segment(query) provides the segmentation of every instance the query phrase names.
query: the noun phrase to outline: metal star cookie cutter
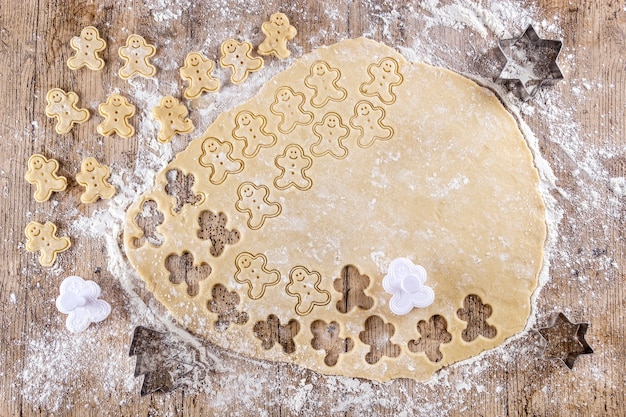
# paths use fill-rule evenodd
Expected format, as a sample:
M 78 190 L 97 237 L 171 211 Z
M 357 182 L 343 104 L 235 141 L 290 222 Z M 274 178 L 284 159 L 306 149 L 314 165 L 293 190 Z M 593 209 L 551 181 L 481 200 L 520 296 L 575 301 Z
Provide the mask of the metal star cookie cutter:
M 562 361 L 571 371 L 576 360 L 580 355 L 593 353 L 593 349 L 589 345 L 585 339 L 585 335 L 590 323 L 572 323 L 561 311 L 552 321 L 548 327 L 540 328 L 536 330 L 544 341 L 544 357 L 548 359 L 554 359 Z
M 525 101 L 533 97 L 541 87 L 553 85 L 564 78 L 562 73 L 556 61 L 562 47 L 562 41 L 542 39 L 537 34 L 532 25 L 529 25 L 523 34 L 517 38 L 499 40 L 498 44 L 501 52 L 507 61 L 496 80 L 507 85 Z
M 137 326 L 134 331 L 130 348 L 129 356 L 136 356 L 136 364 L 134 372 L 134 377 L 144 376 L 141 391 L 141 397 L 158 391 L 166 393 L 185 385 L 189 385 L 196 381 L 201 381 L 206 378 L 209 370 L 206 364 L 201 361 L 201 352 L 181 339 L 175 334 L 167 332 L 161 332 L 142 326 Z

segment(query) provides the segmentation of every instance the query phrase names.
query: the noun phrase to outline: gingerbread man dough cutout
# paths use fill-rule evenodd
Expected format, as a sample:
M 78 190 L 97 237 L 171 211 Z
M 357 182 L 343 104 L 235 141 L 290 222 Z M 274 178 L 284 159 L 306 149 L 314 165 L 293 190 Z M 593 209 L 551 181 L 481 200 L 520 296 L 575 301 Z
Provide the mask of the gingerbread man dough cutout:
M 237 256 L 235 262 L 237 269 L 233 279 L 242 284 L 247 284 L 249 288 L 247 293 L 249 298 L 255 300 L 262 298 L 268 286 L 274 286 L 280 282 L 280 273 L 276 270 L 271 270 L 267 269 L 267 258 L 262 254 L 253 255 L 247 252 L 243 252 Z
M 373 106 L 369 101 L 361 101 L 355 106 L 354 115 L 349 121 L 351 126 L 361 132 L 357 140 L 357 144 L 362 148 L 368 148 L 377 140 L 385 141 L 391 139 L 393 135 L 393 129 L 382 122 L 385 117 L 385 112 L 383 108 Z
M 335 68 L 331 68 L 327 62 L 321 61 L 317 61 L 311 66 L 310 73 L 305 79 L 305 85 L 315 91 L 311 101 L 311 106 L 318 108 L 324 107 L 330 101 L 343 101 L 347 96 L 347 91 L 343 88 L 338 86 L 337 82 L 340 78 L 341 74 L 339 70 Z
M 148 44 L 142 36 L 135 34 L 131 34 L 127 39 L 125 46 L 119 48 L 118 54 L 125 62 L 123 66 L 119 71 L 119 76 L 123 79 L 127 80 L 137 75 L 149 78 L 155 75 L 156 69 L 150 62 L 150 58 L 156 54 L 156 48 L 152 45 Z
M 86 67 L 92 70 L 99 70 L 103 68 L 105 64 L 104 60 L 99 56 L 99 52 L 102 52 L 106 47 L 106 42 L 101 38 L 97 29 L 92 26 L 88 26 L 82 29 L 80 36 L 76 36 L 71 39 L 70 45 L 77 53 L 68 59 L 67 64 L 70 69 L 75 70 Z
M 306 174 L 306 170 L 312 166 L 312 159 L 304 154 L 302 147 L 296 144 L 290 144 L 285 149 L 282 155 L 275 158 L 275 165 L 281 170 L 281 174 L 274 180 L 274 184 L 277 189 L 283 190 L 292 186 L 302 191 L 306 191 L 312 187 L 312 180 Z
M 263 66 L 263 59 L 259 57 L 251 57 L 252 45 L 248 42 L 244 42 L 240 43 L 233 39 L 229 39 L 222 43 L 221 48 L 222 56 L 220 59 L 221 66 L 231 68 L 233 73 L 230 78 L 232 83 L 239 84 L 246 80 L 249 74 L 249 73 L 260 70 Z
M 68 237 L 62 237 L 60 238 L 56 236 L 57 228 L 53 223 L 49 222 L 42 224 L 38 222 L 32 221 L 27 226 L 25 230 L 25 234 L 27 238 L 26 249 L 31 252 L 40 252 L 39 262 L 43 266 L 52 266 L 56 259 L 57 254 L 69 249 L 71 242 Z
M 189 86 L 184 90 L 184 97 L 188 99 L 194 99 L 198 97 L 204 92 L 215 92 L 219 90 L 220 84 L 219 80 L 215 78 L 211 75 L 214 69 L 214 62 L 208 59 L 198 52 L 190 52 L 185 58 L 184 65 L 179 71 L 182 79 L 189 82 Z
M 90 115 L 88 109 L 77 108 L 78 96 L 74 91 L 66 92 L 59 88 L 55 88 L 48 91 L 46 98 L 47 104 L 45 111 L 48 118 L 57 118 L 57 123 L 55 129 L 59 134 L 66 134 L 72 129 L 73 125 L 85 122 L 89 119 Z
M 92 203 L 96 201 L 100 198 L 106 199 L 110 198 L 115 194 L 116 190 L 107 180 L 110 175 L 109 167 L 99 164 L 95 158 L 89 157 L 82 161 L 81 166 L 81 170 L 76 176 L 76 181 L 82 186 L 86 188 L 85 192 L 81 195 L 81 201 L 84 203 Z
M 266 118 L 260 115 L 258 116 L 248 111 L 243 111 L 237 114 L 235 122 L 236 126 L 233 130 L 233 137 L 244 142 L 244 146 L 242 151 L 243 155 L 249 158 L 256 156 L 261 148 L 269 148 L 276 144 L 278 138 L 273 133 L 269 133 L 265 129 L 267 122 Z
M 338 159 L 342 159 L 346 157 L 348 153 L 348 148 L 342 143 L 349 135 L 349 129 L 342 123 L 341 118 L 337 113 L 331 112 L 324 115 L 323 120 L 319 123 L 315 123 L 313 130 L 319 140 L 310 147 L 311 152 L 314 156 L 319 157 L 326 155 L 330 155 Z
M 28 169 L 25 178 L 28 182 L 36 186 L 34 197 L 37 202 L 44 202 L 48 200 L 53 192 L 65 191 L 67 184 L 67 179 L 63 176 L 59 176 L 57 173 L 59 166 L 58 162 L 54 159 L 48 159 L 44 156 L 39 154 L 33 154 L 28 161 Z
M 232 143 L 227 142 L 223 142 L 218 139 L 213 137 L 206 138 L 202 145 L 202 153 L 199 161 L 200 165 L 211 169 L 212 171 L 209 177 L 211 183 L 218 185 L 225 181 L 227 175 L 239 173 L 244 169 L 244 162 L 231 156 L 233 149 Z
M 175 98 L 168 94 L 161 99 L 159 105 L 152 109 L 152 114 L 159 122 L 161 126 L 157 136 L 158 142 L 165 143 L 171 141 L 174 136 L 178 133 L 189 133 L 195 128 L 190 118 L 184 118 L 188 115 L 188 110 L 186 106 L 182 104 Z
M 370 80 L 360 86 L 360 91 L 366 96 L 378 96 L 382 103 L 387 104 L 392 104 L 397 99 L 393 92 L 393 88 L 400 85 L 403 81 L 403 77 L 399 71 L 399 64 L 395 59 L 389 58 L 384 58 L 377 64 L 373 64 L 369 66 L 367 71 L 370 76 Z
M 278 128 L 281 133 L 289 133 L 295 129 L 297 125 L 307 125 L 311 123 L 313 119 L 313 113 L 304 110 L 303 105 L 306 99 L 303 93 L 297 93 L 289 87 L 285 86 L 280 88 L 276 91 L 274 101 L 270 106 L 271 112 L 281 118 Z
M 295 27 L 291 25 L 286 15 L 279 12 L 271 15 L 269 21 L 262 24 L 262 32 L 266 35 L 266 39 L 258 46 L 257 50 L 259 54 L 265 56 L 273 54 L 277 57 L 281 59 L 287 58 L 291 52 L 287 49 L 286 42 L 293 39 L 297 35 L 297 31 Z
M 247 222 L 248 227 L 253 230 L 261 229 L 266 219 L 276 217 L 281 213 L 282 209 L 279 203 L 269 201 L 269 190 L 267 186 L 263 185 L 258 186 L 250 182 L 243 182 L 237 190 L 239 198 L 236 203 L 236 209 L 240 212 L 249 214 L 249 218 Z
M 105 103 L 100 104 L 98 108 L 99 112 L 104 119 L 97 127 L 97 132 L 104 136 L 109 136 L 115 133 L 122 137 L 127 138 L 131 137 L 134 133 L 134 128 L 129 123 L 128 119 L 135 114 L 135 106 L 130 103 L 126 98 L 118 94 L 111 94 Z
M 306 268 L 302 266 L 297 266 L 292 269 L 289 275 L 290 282 L 286 287 L 286 291 L 290 296 L 297 297 L 298 301 L 295 308 L 296 313 L 301 316 L 309 315 L 315 306 L 321 306 L 326 305 L 330 302 L 331 296 L 328 291 L 320 289 L 319 285 L 321 281 L 321 275 L 315 271 L 311 272 Z

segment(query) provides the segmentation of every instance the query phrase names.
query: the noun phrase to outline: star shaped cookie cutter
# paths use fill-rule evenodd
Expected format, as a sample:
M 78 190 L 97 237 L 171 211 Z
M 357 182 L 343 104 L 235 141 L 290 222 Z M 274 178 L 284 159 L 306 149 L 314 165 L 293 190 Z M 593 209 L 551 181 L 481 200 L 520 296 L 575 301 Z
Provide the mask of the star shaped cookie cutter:
M 171 332 L 161 332 L 142 326 L 137 326 L 134 330 L 130 347 L 129 356 L 136 356 L 136 363 L 134 373 L 134 377 L 144 376 L 141 391 L 141 397 L 159 391 L 166 393 L 185 385 L 191 385 L 195 382 L 199 382 L 205 379 L 212 368 L 201 360 L 201 351 Z
M 501 52 L 507 61 L 496 80 L 505 84 L 519 95 L 521 99 L 525 101 L 533 97 L 539 89 L 545 86 L 553 85 L 564 78 L 562 73 L 556 61 L 562 47 L 562 41 L 542 39 L 537 34 L 532 25 L 529 25 L 523 34 L 517 38 L 499 40 L 498 44 Z
M 544 349 L 544 356 L 548 359 L 554 359 L 562 361 L 571 371 L 576 360 L 580 355 L 593 353 L 593 349 L 589 345 L 585 339 L 585 335 L 590 323 L 572 323 L 561 311 L 548 327 L 540 328 L 536 330 L 545 342 Z

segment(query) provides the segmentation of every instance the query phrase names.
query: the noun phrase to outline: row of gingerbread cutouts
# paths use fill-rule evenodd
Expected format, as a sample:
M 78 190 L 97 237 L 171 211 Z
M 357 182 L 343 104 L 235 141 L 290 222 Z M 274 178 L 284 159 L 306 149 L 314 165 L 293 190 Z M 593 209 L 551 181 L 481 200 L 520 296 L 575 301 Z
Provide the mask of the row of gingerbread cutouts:
M 365 358 L 367 364 L 375 364 L 384 356 L 394 358 L 400 356 L 401 347 L 390 340 L 396 330 L 392 323 L 385 323 L 381 317 L 374 315 L 367 318 L 364 324 L 364 329 L 358 336 L 361 342 L 371 347 Z M 439 345 L 450 343 L 453 337 L 447 330 L 447 320 L 442 316 L 437 314 L 430 317 L 429 321 L 421 320 L 416 325 L 421 338 L 410 340 L 406 346 L 413 353 L 423 352 L 430 361 L 436 363 L 444 359 Z M 277 343 L 287 355 L 296 352 L 295 336 L 300 332 L 300 324 L 295 318 L 282 325 L 277 315 L 270 314 L 265 321 L 257 321 L 253 327 L 253 333 L 261 342 L 264 349 L 269 350 Z M 336 366 L 340 354 L 350 352 L 354 346 L 353 338 L 339 338 L 340 324 L 335 321 L 328 323 L 319 319 L 312 322 L 310 328 L 313 335 L 311 346 L 316 350 L 325 350 L 324 363 L 328 366 Z M 457 316 L 467 322 L 467 326 L 462 332 L 461 338 L 466 342 L 472 342 L 480 336 L 487 338 L 494 338 L 497 332 L 495 327 L 486 322 L 492 311 L 491 306 L 483 303 L 477 295 L 471 294 L 464 298 L 463 308 L 457 310 Z M 241 325 L 247 323 L 249 319 L 248 313 L 237 310 L 241 297 L 234 291 L 230 292 L 223 284 L 216 284 L 212 290 L 212 298 L 207 303 L 207 309 L 218 316 L 214 326 L 220 331 L 224 331 L 233 323 Z
M 317 271 L 309 271 L 305 266 L 295 266 L 289 274 L 290 283 L 286 287 L 287 294 L 297 298 L 296 311 L 299 315 L 308 315 L 315 306 L 322 306 L 329 303 L 331 297 L 329 292 L 320 288 L 321 276 Z M 235 260 L 237 271 L 234 278 L 237 282 L 248 285 L 248 297 L 254 300 L 262 298 L 268 286 L 277 285 L 280 281 L 280 272 L 267 268 L 267 258 L 262 254 L 255 255 L 247 252 L 241 252 Z M 218 258 L 228 245 L 233 245 L 239 242 L 240 234 L 237 230 L 229 230 L 226 226 L 228 217 L 223 213 L 215 213 L 209 210 L 199 213 L 197 235 L 199 239 L 211 241 L 210 255 Z M 369 277 L 360 273 L 356 267 L 349 265 L 344 268 L 341 279 L 334 282 L 334 289 L 344 294 L 344 299 L 337 304 L 338 311 L 347 314 L 355 305 L 368 310 L 373 304 L 373 299 L 365 295 L 363 291 L 369 284 Z M 210 265 L 204 263 L 194 267 L 193 257 L 188 251 L 181 255 L 171 254 L 165 259 L 165 267 L 170 273 L 170 282 L 177 284 L 186 281 L 188 296 L 196 296 L 199 291 L 199 281 L 206 279 L 211 271 Z M 161 245 L 162 237 L 156 231 L 156 227 L 164 222 L 164 217 L 153 200 L 146 200 L 142 206 L 142 212 L 135 216 L 135 222 L 143 231 L 142 236 L 134 239 L 133 244 L 137 247 L 149 242 L 156 246 Z M 176 177 L 181 174 L 173 171 Z
M 278 271 L 266 269 L 266 257 L 260 255 L 254 256 L 244 252 L 238 256 L 235 280 L 249 285 L 248 296 L 252 299 L 262 299 L 266 285 L 276 285 L 281 279 Z M 365 290 L 369 285 L 369 276 L 360 273 L 354 265 L 347 265 L 342 270 L 341 278 L 334 280 L 333 285 L 335 289 L 343 294 L 343 298 L 337 302 L 336 307 L 339 312 L 347 313 L 356 307 L 367 310 L 373 306 L 373 299 L 365 294 Z M 189 295 L 197 295 L 199 288 L 199 281 L 206 278 L 211 272 L 210 265 L 203 263 L 195 267 L 192 254 L 185 252 L 180 256 L 174 254 L 167 257 L 165 263 L 170 274 L 169 279 L 174 284 L 187 282 Z M 491 307 L 482 303 L 478 296 L 470 295 L 465 299 L 463 308 L 457 311 L 457 316 L 469 324 L 462 334 L 464 341 L 473 341 L 479 334 L 487 338 L 495 338 L 496 331 L 494 327 L 487 324 L 486 320 L 491 314 Z M 425 336 L 419 341 L 411 341 L 408 348 L 412 351 L 425 351 L 431 361 L 436 362 L 442 358 L 438 349 L 433 350 L 432 341 L 436 340 L 443 344 L 451 341 L 451 336 L 446 330 L 446 323 L 442 316 L 433 316 L 428 324 L 422 321 L 418 324 L 419 333 Z M 214 287 L 213 300 L 209 302 L 209 310 L 219 316 L 215 326 L 224 331 L 230 322 L 241 324 L 247 322 L 247 314 L 237 312 L 236 307 L 239 303 L 239 296 L 234 292 L 229 292 L 222 285 L 218 290 L 219 298 Z M 311 273 L 303 267 L 295 267 L 290 274 L 290 282 L 286 290 L 289 295 L 297 295 L 299 301 L 295 311 L 301 316 L 309 315 L 314 305 L 326 305 L 330 300 L 330 294 L 325 291 L 320 292 L 326 296 L 319 302 L 313 298 L 304 307 L 301 303 L 306 291 L 312 287 L 300 287 L 297 292 L 293 287 L 295 283 L 305 281 L 312 276 L 315 277 L 314 289 L 319 283 L 321 278 L 318 273 Z M 377 321 L 376 325 L 390 332 L 389 337 L 393 334 L 393 327 Z M 224 308 L 224 303 L 216 300 L 225 300 L 230 299 L 229 308 Z M 261 286 L 253 285 L 261 281 Z M 387 356 L 397 356 L 392 353 Z

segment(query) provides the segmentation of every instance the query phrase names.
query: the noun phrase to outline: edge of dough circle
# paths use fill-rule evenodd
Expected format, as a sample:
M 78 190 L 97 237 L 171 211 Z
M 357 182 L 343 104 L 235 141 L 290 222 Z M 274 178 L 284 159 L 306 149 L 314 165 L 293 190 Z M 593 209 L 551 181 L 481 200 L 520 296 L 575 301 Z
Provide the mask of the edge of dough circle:
M 404 377 L 427 381 L 438 369 L 498 346 L 525 327 L 542 264 L 546 230 L 546 208 L 538 190 L 539 176 L 530 150 L 515 121 L 491 91 L 451 71 L 419 63 L 408 63 L 395 49 L 363 37 L 316 49 L 264 84 L 254 98 L 222 115 L 157 175 L 155 186 L 129 206 L 123 240 L 128 258 L 155 297 L 170 310 L 180 325 L 224 348 L 257 359 L 292 363 L 323 373 L 384 381 Z M 397 316 L 389 307 L 391 296 L 381 284 L 393 259 L 405 258 L 427 270 L 426 285 L 434 291 L 433 303 Z

